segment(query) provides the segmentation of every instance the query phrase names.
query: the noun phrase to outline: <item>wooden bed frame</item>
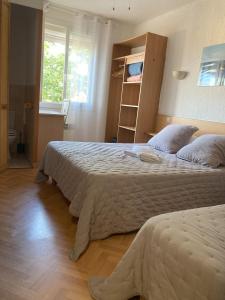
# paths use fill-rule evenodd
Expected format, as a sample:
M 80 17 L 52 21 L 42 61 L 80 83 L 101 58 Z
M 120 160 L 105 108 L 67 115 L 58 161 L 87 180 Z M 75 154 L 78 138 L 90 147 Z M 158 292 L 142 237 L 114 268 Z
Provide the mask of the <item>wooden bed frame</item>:
M 161 129 L 170 124 L 186 124 L 195 126 L 199 128 L 199 132 L 198 130 L 195 135 L 199 136 L 203 134 L 224 134 L 225 136 L 225 123 L 214 122 L 210 121 L 206 121 L 194 119 L 176 117 L 174 116 L 170 116 L 158 114 L 157 117 L 156 124 L 156 128 L 155 132 L 159 132 Z

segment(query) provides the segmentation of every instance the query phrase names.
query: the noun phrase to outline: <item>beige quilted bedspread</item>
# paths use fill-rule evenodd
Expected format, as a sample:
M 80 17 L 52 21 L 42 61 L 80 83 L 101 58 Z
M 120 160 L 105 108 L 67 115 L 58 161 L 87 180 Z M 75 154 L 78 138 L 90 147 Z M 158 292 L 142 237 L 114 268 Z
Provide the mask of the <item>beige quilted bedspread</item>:
M 66 198 L 71 202 L 70 207 L 71 214 L 79 218 L 76 235 L 75 247 L 71 257 L 77 259 L 86 248 L 90 240 L 103 239 L 113 234 L 133 231 L 138 229 L 151 217 L 163 213 L 186 209 L 225 203 L 225 169 L 213 169 L 186 162 L 176 159 L 174 155 L 167 155 L 157 152 L 163 161 L 159 164 L 144 162 L 138 158 L 124 155 L 124 150 L 132 149 L 134 145 L 95 143 L 69 142 L 51 142 L 47 148 L 37 177 L 39 181 L 48 179 L 46 174 L 54 178 Z M 145 147 L 153 151 L 150 146 L 140 146 Z
M 211 207 L 189 210 L 161 215 L 149 219 L 139 232 L 128 250 L 110 277 L 106 279 L 94 279 L 90 281 L 90 290 L 93 297 L 97 300 L 125 300 L 136 295 L 141 295 L 150 300 L 225 300 L 225 205 L 220 205 Z

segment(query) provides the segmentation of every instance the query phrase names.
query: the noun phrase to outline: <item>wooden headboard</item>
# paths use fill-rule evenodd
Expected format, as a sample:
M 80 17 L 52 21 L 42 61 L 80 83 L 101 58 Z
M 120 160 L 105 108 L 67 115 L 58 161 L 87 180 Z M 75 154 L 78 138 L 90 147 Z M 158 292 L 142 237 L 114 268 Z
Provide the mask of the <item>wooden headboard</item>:
M 167 125 L 170 124 L 182 124 L 191 125 L 195 126 L 199 128 L 199 132 L 198 130 L 195 135 L 198 136 L 204 134 L 224 134 L 225 136 L 225 123 L 220 123 L 216 122 L 199 120 L 195 119 L 182 118 L 178 117 L 163 115 L 158 114 L 157 116 L 156 127 L 156 132 L 158 132 Z

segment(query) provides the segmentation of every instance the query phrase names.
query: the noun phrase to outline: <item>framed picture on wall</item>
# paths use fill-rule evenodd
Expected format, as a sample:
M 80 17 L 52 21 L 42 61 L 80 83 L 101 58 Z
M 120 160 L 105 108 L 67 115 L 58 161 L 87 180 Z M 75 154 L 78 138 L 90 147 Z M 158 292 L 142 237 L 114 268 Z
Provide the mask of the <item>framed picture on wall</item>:
M 200 66 L 200 70 L 198 84 L 200 86 L 225 86 L 225 44 L 219 44 L 203 48 L 202 57 Z

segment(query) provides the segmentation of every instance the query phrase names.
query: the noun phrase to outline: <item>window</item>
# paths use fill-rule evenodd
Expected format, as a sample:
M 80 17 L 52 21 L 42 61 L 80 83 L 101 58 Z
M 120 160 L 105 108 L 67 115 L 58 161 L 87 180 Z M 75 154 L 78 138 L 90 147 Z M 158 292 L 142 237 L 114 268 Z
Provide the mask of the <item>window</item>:
M 66 91 L 66 98 L 73 102 L 77 102 L 84 103 L 88 102 L 89 95 L 88 91 L 89 91 L 91 73 L 92 53 L 93 53 L 92 48 L 92 42 L 90 38 L 84 38 L 77 37 L 72 34 L 70 36 L 69 49 L 67 70 Z
M 91 80 L 91 68 L 93 56 L 93 43 L 91 38 L 86 35 L 77 35 L 69 28 L 48 23 L 46 23 L 45 26 L 44 49 L 42 85 L 42 101 L 50 103 L 60 103 L 65 100 L 81 103 L 88 103 L 89 95 L 89 84 Z

